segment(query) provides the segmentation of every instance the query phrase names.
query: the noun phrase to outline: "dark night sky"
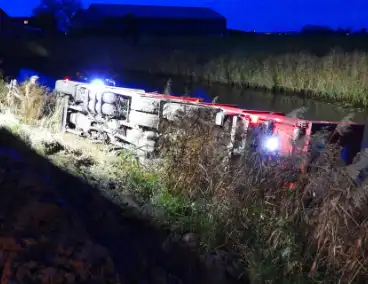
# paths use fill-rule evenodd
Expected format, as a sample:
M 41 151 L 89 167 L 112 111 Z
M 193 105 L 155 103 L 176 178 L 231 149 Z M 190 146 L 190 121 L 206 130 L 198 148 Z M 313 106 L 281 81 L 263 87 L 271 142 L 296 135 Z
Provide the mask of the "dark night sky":
M 326 25 L 335 28 L 339 27 L 359 29 L 364 27 L 368 27 L 368 0 L 281 0 L 277 1 L 273 0 L 259 0 L 255 1 L 239 0 L 158 0 L 154 1 L 144 0 L 129 1 L 119 0 L 102 1 L 82 0 L 86 7 L 92 3 L 114 3 L 160 5 L 173 5 L 173 1 L 177 6 L 203 6 L 212 8 L 224 15 L 228 20 L 228 27 L 243 30 L 272 31 L 283 31 L 298 30 L 303 26 L 307 24 L 320 25 Z M 0 5 L 10 16 L 27 16 L 31 14 L 32 8 L 38 4 L 40 0 L 0 0 Z

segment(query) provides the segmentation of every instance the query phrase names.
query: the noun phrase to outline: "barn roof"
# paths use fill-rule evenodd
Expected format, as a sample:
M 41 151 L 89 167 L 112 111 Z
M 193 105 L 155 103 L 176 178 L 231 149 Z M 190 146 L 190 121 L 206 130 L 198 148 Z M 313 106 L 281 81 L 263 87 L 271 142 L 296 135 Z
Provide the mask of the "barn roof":
M 160 6 L 138 5 L 130 5 L 108 4 L 91 4 L 87 11 L 88 16 L 97 18 L 104 17 L 123 17 L 129 14 L 132 14 L 140 18 L 150 18 L 181 19 L 224 19 L 224 16 L 208 8 L 202 7 L 191 7 L 169 6 Z
M 1 8 L 0 9 L 0 15 L 8 17 L 7 13 Z

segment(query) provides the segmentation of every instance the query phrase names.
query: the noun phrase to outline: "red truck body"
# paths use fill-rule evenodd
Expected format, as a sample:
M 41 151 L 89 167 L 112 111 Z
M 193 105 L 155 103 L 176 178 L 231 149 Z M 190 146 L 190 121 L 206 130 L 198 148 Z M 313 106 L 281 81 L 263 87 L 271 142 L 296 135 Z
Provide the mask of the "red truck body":
M 302 130 L 303 142 L 298 144 L 298 150 L 307 151 L 310 149 L 311 136 L 319 130 L 323 128 L 327 128 L 333 131 L 341 123 L 337 121 L 321 121 L 300 119 L 286 116 L 285 113 L 279 112 L 243 109 L 233 104 L 209 103 L 203 102 L 201 98 L 183 97 L 171 96 L 155 93 L 146 93 L 147 96 L 186 103 L 192 103 L 211 108 L 221 110 L 224 116 L 233 118 L 236 117 L 241 121 L 246 121 L 246 132 L 263 124 L 271 122 L 273 124 L 272 135 L 278 137 L 278 147 L 277 151 L 279 155 L 284 156 L 291 154 L 296 150 L 295 142 L 298 130 Z M 351 162 L 353 157 L 359 151 L 364 129 L 364 125 L 351 122 L 346 124 L 353 128 L 352 133 L 345 138 L 342 145 L 350 149 L 350 153 L 348 158 L 345 158 Z

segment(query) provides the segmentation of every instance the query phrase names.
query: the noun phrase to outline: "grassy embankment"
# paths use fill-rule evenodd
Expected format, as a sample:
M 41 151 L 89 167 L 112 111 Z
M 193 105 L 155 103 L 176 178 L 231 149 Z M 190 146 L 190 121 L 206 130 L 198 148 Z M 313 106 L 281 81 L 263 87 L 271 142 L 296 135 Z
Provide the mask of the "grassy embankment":
M 109 68 L 117 70 L 122 68 L 172 76 L 182 76 L 189 77 L 196 81 L 215 82 L 240 85 L 271 90 L 281 90 L 301 93 L 328 100 L 333 102 L 338 101 L 367 105 L 368 77 L 368 57 L 364 49 L 367 40 L 363 37 L 328 37 L 274 36 L 258 35 L 260 36 L 219 38 L 214 37 L 194 38 L 143 38 L 137 47 L 133 47 L 116 38 L 69 38 L 39 41 L 45 54 L 49 51 L 49 56 L 55 56 L 59 54 L 65 60 L 70 57 L 79 64 L 90 66 L 97 64 L 109 66 Z M 64 55 L 65 46 L 73 46 L 73 54 Z M 31 49 L 37 50 L 36 44 Z
M 329 147 L 307 175 L 301 176 L 295 172 L 295 160 L 289 159 L 282 167 L 265 165 L 254 154 L 247 152 L 243 161 L 229 170 L 222 147 L 228 136 L 202 121 L 205 119 L 194 119 L 192 114 L 186 114 L 166 131 L 172 132 L 179 127 L 182 131 L 174 141 L 164 137 L 160 144 L 164 161 L 152 168 L 146 168 L 135 163 L 128 155 L 115 157 L 106 154 L 106 150 L 74 137 L 62 137 L 52 132 L 52 127 L 40 128 L 44 121 L 35 115 L 36 103 L 30 108 L 22 103 L 14 104 L 4 99 L 2 110 L 11 110 L 18 119 L 18 124 L 7 122 L 8 126 L 18 133 L 23 133 L 34 147 L 54 162 L 99 187 L 108 195 L 118 197 L 128 193 L 133 198 L 139 211 L 147 210 L 160 224 L 165 224 L 178 233 L 192 232 L 189 238 L 195 250 L 217 252 L 222 263 L 232 275 L 248 274 L 252 283 L 364 283 L 368 280 L 367 261 L 368 229 L 366 188 L 354 185 L 346 173 L 346 168 L 335 163 L 336 146 Z M 44 147 L 46 138 L 35 133 L 47 133 L 50 140 L 46 145 L 62 145 L 62 151 L 49 151 Z M 295 187 L 291 191 L 284 186 L 285 178 L 295 177 Z M 38 100 L 38 106 L 43 106 L 46 101 Z M 78 139 L 73 142 L 68 144 L 68 139 Z M 31 135 L 26 131 L 33 128 Z M 216 133 L 218 139 L 211 138 Z

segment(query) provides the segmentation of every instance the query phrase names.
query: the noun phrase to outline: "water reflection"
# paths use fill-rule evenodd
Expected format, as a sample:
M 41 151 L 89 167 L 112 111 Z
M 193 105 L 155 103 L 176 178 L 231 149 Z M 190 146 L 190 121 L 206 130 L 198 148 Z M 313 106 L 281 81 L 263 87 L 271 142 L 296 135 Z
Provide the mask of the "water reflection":
M 232 90 L 232 92 L 227 92 L 225 96 L 223 92 L 220 91 L 221 87 L 209 91 L 210 95 L 215 95 L 219 96 L 221 102 L 240 104 L 243 107 L 249 109 L 265 110 L 278 111 L 288 113 L 300 107 L 307 107 L 307 112 L 303 114 L 306 119 L 315 120 L 338 121 L 342 119 L 348 114 L 353 113 L 354 115 L 354 121 L 363 122 L 367 114 L 366 110 L 354 108 L 343 107 L 336 104 L 331 104 L 308 99 L 303 99 L 296 96 L 284 95 L 276 95 L 268 93 L 245 90 Z
M 358 122 L 363 122 L 368 114 L 368 110 L 349 107 L 345 107 L 339 104 L 323 102 L 289 95 L 277 95 L 270 93 L 258 91 L 254 91 L 244 88 L 232 88 L 222 85 L 215 85 L 209 86 L 202 84 L 196 84 L 185 82 L 179 79 L 171 79 L 171 90 L 174 95 L 180 95 L 187 94 L 194 97 L 199 97 L 203 99 L 207 102 L 211 102 L 215 97 L 219 98 L 216 102 L 234 104 L 247 109 L 262 110 L 267 110 L 288 113 L 298 108 L 303 107 L 307 107 L 307 112 L 304 113 L 304 118 L 312 120 L 339 121 L 350 114 L 354 114 L 353 121 Z M 124 82 L 126 86 L 143 88 L 147 90 L 152 90 L 163 91 L 165 84 L 169 78 L 138 74 L 124 73 Z
M 214 97 L 212 97 L 208 96 L 208 92 L 203 88 L 199 87 L 196 89 L 194 89 L 194 91 L 188 94 L 190 95 L 190 96 L 199 98 L 203 100 L 204 102 L 208 102 L 209 103 L 213 101 Z

